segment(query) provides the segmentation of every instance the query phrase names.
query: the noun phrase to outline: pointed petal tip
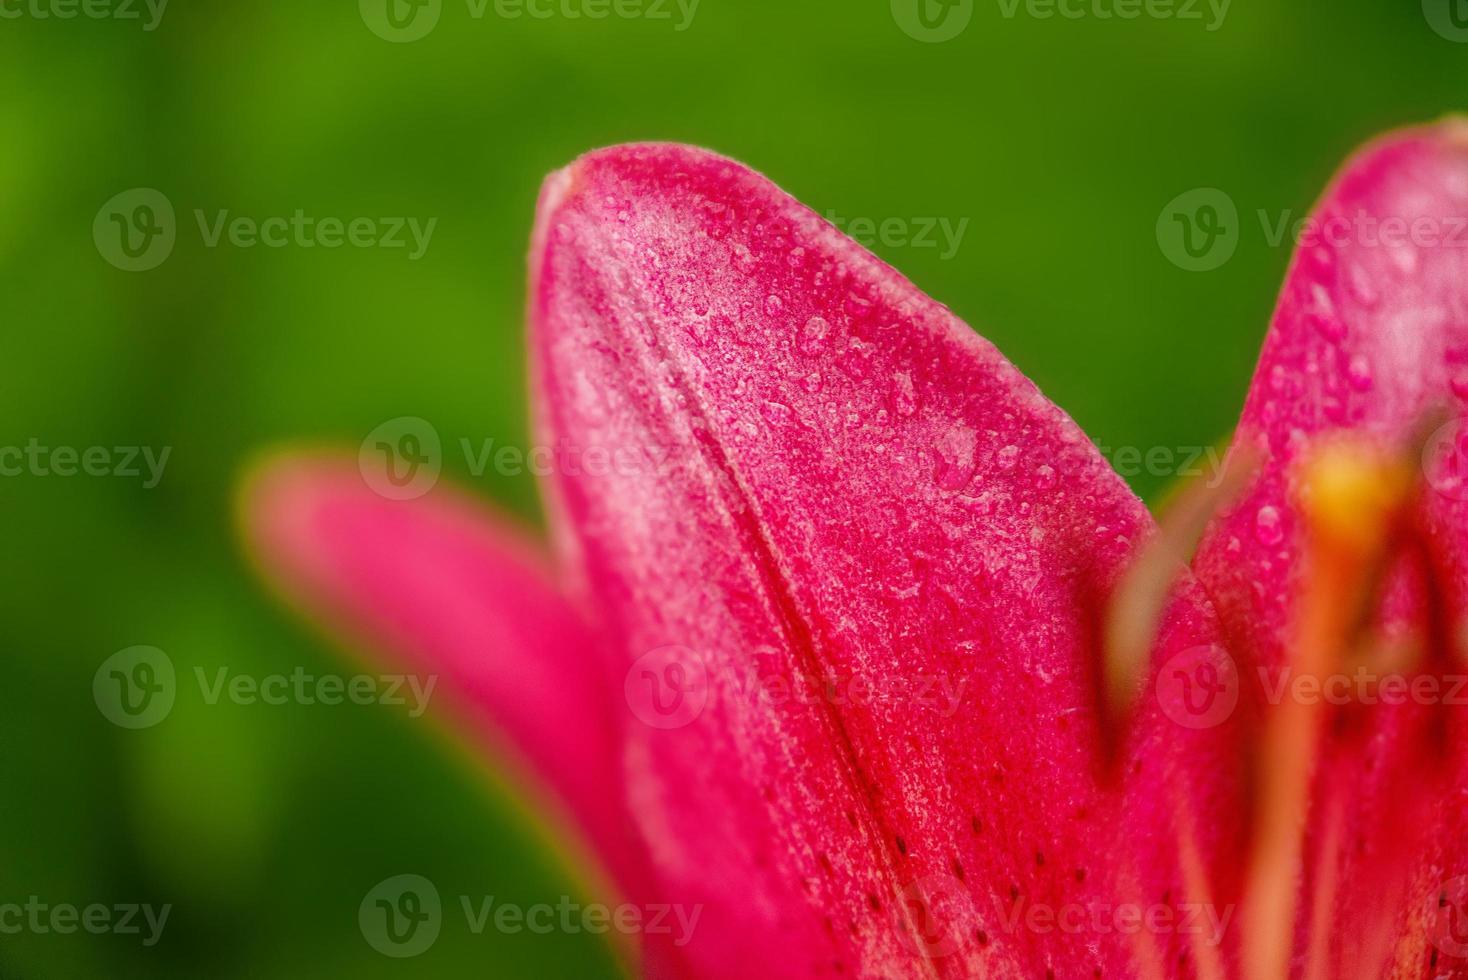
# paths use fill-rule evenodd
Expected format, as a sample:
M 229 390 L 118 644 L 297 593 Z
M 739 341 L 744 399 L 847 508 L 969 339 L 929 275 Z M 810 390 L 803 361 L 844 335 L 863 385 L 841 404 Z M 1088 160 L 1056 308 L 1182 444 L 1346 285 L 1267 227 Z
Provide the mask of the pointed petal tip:
M 1447 114 L 1441 119 L 1437 125 L 1445 141 L 1458 147 L 1468 148 L 1468 113 L 1454 111 Z
M 291 545 L 302 540 L 301 532 L 320 505 L 325 488 L 344 474 L 351 465 L 345 454 L 311 450 L 303 447 L 281 447 L 262 452 L 245 464 L 237 484 L 234 503 L 236 533 L 248 557 L 261 573 L 273 573 L 276 562 L 296 550 Z M 266 574 L 273 581 L 275 574 Z

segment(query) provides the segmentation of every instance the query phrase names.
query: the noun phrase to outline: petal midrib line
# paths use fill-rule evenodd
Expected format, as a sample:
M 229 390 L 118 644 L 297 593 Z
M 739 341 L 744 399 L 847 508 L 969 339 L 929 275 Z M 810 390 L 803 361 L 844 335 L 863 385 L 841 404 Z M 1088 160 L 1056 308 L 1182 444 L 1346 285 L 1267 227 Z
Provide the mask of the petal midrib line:
M 682 395 L 694 446 L 712 474 L 725 480 L 714 480 L 728 520 L 747 547 L 744 554 L 765 590 L 765 597 L 797 668 L 813 679 L 825 676 L 816 635 L 799 604 L 780 558 L 759 514 L 757 500 L 733 459 L 716 437 L 711 414 L 691 379 L 663 340 L 663 329 L 677 329 L 649 307 L 642 291 L 631 291 L 648 323 L 654 325 L 647 343 L 636 346 L 649 376 L 660 366 L 672 387 Z M 857 805 L 848 812 L 859 813 L 870 841 L 875 865 L 886 873 L 889 902 L 903 889 L 898 871 L 901 858 L 893 833 L 884 827 L 876 802 L 875 783 L 860 765 L 853 741 L 836 705 L 824 697 L 813 701 L 842 767 L 842 775 Z M 942 978 L 941 966 L 929 953 L 907 903 L 900 901 L 902 922 L 912 938 L 912 948 L 918 950 L 927 976 Z

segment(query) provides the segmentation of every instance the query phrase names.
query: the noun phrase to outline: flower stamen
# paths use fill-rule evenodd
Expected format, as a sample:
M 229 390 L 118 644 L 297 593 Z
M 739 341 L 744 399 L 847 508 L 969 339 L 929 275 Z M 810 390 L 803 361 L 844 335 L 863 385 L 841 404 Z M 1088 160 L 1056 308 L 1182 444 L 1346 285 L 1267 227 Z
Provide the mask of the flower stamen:
M 1413 485 L 1412 471 L 1403 458 L 1357 441 L 1335 441 L 1320 446 L 1304 460 L 1299 506 L 1304 522 L 1300 610 L 1291 644 L 1294 675 L 1321 682 L 1352 646 L 1370 615 L 1371 605 L 1408 506 Z M 1291 698 L 1280 703 L 1266 716 L 1262 730 L 1254 846 L 1246 878 L 1245 964 L 1249 976 L 1258 980 L 1281 980 L 1288 976 L 1294 940 L 1305 821 L 1320 737 L 1323 706 L 1318 700 Z
M 1105 621 L 1101 670 L 1101 710 L 1104 742 L 1109 754 L 1121 740 L 1120 734 L 1136 708 L 1145 671 L 1154 649 L 1160 624 L 1177 578 L 1184 572 L 1208 523 L 1244 491 L 1259 467 L 1260 453 L 1250 445 L 1237 445 L 1226 455 L 1222 471 L 1212 481 L 1198 477 L 1180 486 L 1158 519 L 1158 530 L 1132 561 L 1112 594 Z

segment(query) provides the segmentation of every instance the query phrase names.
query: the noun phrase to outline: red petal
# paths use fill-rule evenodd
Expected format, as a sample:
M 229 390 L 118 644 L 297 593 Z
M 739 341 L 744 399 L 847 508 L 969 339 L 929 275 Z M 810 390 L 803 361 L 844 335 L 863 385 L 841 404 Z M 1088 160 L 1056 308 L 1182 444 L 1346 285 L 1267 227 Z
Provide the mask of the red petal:
M 1194 564 L 1249 675 L 1261 668 L 1277 684 L 1297 598 L 1311 584 L 1301 578 L 1301 529 L 1291 471 L 1302 450 L 1329 432 L 1348 430 L 1409 448 L 1425 418 L 1442 409 L 1459 418 L 1468 394 L 1468 123 L 1451 122 L 1387 136 L 1353 158 L 1328 191 L 1294 257 L 1246 403 L 1237 439 L 1262 446 L 1269 453 L 1260 482 L 1238 507 L 1212 527 Z M 1460 709 L 1450 708 L 1445 733 L 1441 707 L 1408 706 L 1351 713 L 1324 749 L 1310 834 L 1310 870 L 1302 911 L 1318 900 L 1340 903 L 1330 918 L 1333 965 L 1346 973 L 1386 953 L 1382 929 L 1396 930 L 1403 863 L 1420 879 L 1406 901 L 1420 920 L 1419 908 L 1443 880 L 1468 870 L 1460 839 L 1452 840 L 1431 814 L 1461 823 L 1464 780 L 1446 778 L 1453 765 L 1423 752 L 1428 744 L 1465 743 Z M 1468 442 L 1455 446 L 1459 422 L 1444 429 L 1449 467 L 1427 472 L 1435 487 L 1425 515 L 1458 597 L 1468 595 L 1468 487 L 1457 468 Z M 1383 608 L 1388 624 L 1422 633 L 1428 601 L 1420 571 L 1405 566 L 1395 574 Z M 1398 947 L 1413 971 L 1425 968 L 1431 950 L 1409 926 L 1417 948 Z M 1338 897 L 1328 900 L 1319 889 L 1334 867 Z M 1338 840 L 1328 832 L 1333 806 L 1343 811 Z
M 371 491 L 351 459 L 318 456 L 277 459 L 254 477 L 244 498 L 246 533 L 264 572 L 295 602 L 346 640 L 390 655 L 397 666 L 437 680 L 431 703 L 441 700 L 466 717 L 475 735 L 497 752 L 507 748 L 552 795 L 551 811 L 568 814 L 624 891 L 641 892 L 643 860 L 628 822 L 618 758 L 618 719 L 610 707 L 604 660 L 596 659 L 597 642 L 551 582 L 539 551 L 506 519 L 459 494 L 441 489 L 431 496 L 410 502 L 391 501 Z
M 701 976 L 974 975 L 1123 975 L 1134 937 L 1087 917 L 1120 901 L 1164 902 L 1176 868 L 1128 868 L 1132 852 L 1172 861 L 1172 793 L 1186 802 L 1201 782 L 1224 781 L 1198 757 L 1181 772 L 1184 739 L 1157 728 L 1134 764 L 1150 790 L 1134 792 L 1129 811 L 1101 786 L 1094 660 L 1103 598 L 1151 520 L 1081 432 L 990 345 L 918 289 L 754 172 L 707 152 L 675 146 L 633 146 L 593 153 L 548 181 L 532 261 L 532 326 L 539 413 L 547 439 L 580 452 L 621 453 L 622 465 L 558 469 L 548 487 L 568 559 L 626 644 L 632 759 L 632 795 L 669 897 L 708 906 L 690 952 Z M 1179 604 L 1160 650 L 1164 658 L 1212 640 L 1210 616 L 1193 592 Z M 1071 930 L 1023 918 L 1034 908 L 1084 919 Z M 807 680 L 836 694 L 797 697 Z M 1203 826 L 1198 844 L 1208 853 L 1214 829 Z M 1175 955 L 1176 934 L 1157 939 Z

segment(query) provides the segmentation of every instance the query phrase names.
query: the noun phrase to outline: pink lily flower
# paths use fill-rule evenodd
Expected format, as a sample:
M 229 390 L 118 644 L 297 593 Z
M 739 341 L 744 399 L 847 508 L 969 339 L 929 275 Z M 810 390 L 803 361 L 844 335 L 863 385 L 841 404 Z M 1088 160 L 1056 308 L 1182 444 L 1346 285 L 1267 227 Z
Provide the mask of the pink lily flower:
M 1394 977 L 1468 977 L 1468 739 L 1453 697 L 1468 592 L 1468 436 L 1457 429 L 1468 394 L 1468 250 L 1458 247 L 1468 206 L 1468 124 L 1454 121 L 1389 135 L 1357 154 L 1329 189 L 1289 271 L 1221 482 L 1184 491 L 1159 525 L 1074 423 L 953 313 L 755 172 L 706 151 L 666 144 L 598 150 L 547 179 L 531 251 L 530 331 L 538 442 L 560 459 L 544 483 L 554 558 L 504 516 L 452 489 L 404 502 L 376 495 L 346 456 L 288 454 L 261 468 L 245 492 L 246 533 L 266 574 L 287 596 L 349 640 L 439 677 L 470 733 L 520 774 L 607 896 L 698 911 L 691 937 L 648 929 L 632 955 L 645 975 L 672 977 Z M 1389 676 L 1407 688 L 1405 699 L 1386 697 Z

